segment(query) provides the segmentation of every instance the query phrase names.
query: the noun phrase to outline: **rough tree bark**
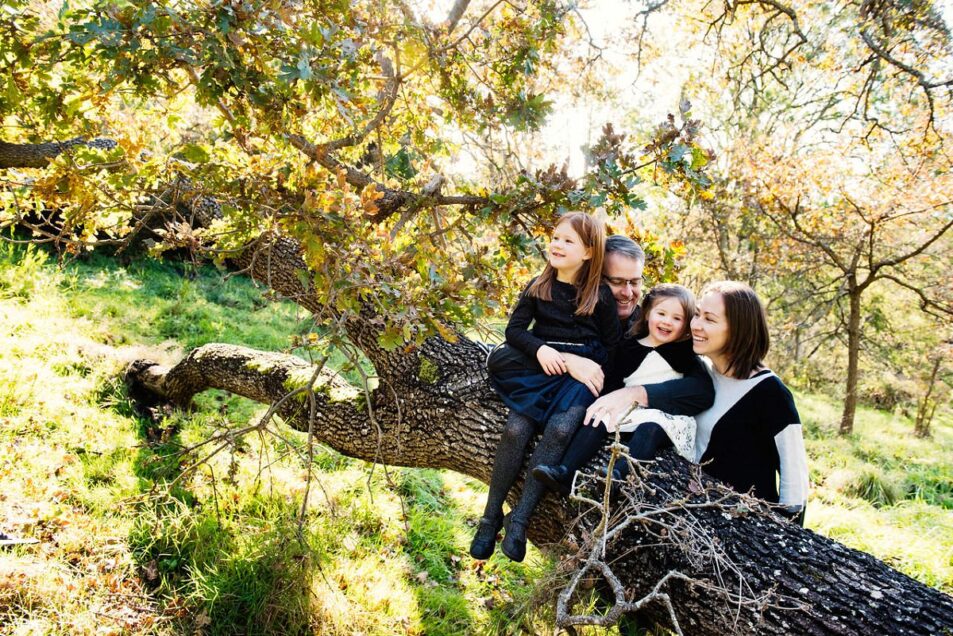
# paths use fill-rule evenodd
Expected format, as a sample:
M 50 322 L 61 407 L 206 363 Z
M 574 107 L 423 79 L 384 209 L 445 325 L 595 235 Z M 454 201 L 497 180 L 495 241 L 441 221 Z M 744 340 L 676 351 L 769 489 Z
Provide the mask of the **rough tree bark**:
M 953 634 L 953 599 L 913 580 L 872 557 L 784 521 L 749 499 L 737 499 L 726 506 L 683 510 L 709 529 L 714 542 L 740 570 L 715 569 L 713 563 L 676 547 L 639 549 L 641 542 L 658 543 L 659 528 L 649 524 L 634 527 L 608 546 L 606 559 L 632 599 L 640 596 L 665 574 L 675 569 L 697 581 L 674 580 L 667 586 L 681 629 L 690 634 Z M 316 400 L 315 438 L 348 456 L 395 465 L 451 469 L 488 482 L 494 452 L 504 421 L 505 408 L 488 387 L 483 366 L 485 349 L 463 338 L 455 344 L 434 337 L 416 352 L 397 356 L 401 372 L 394 374 L 377 359 L 383 382 L 372 398 L 373 422 L 355 389 L 327 370 L 319 374 L 314 393 Z M 142 360 L 131 365 L 127 376 L 138 392 L 145 390 L 185 407 L 196 393 L 216 387 L 265 403 L 276 403 L 292 389 L 306 385 L 315 370 L 301 358 L 215 343 L 198 348 L 171 369 Z M 601 517 L 572 502 L 546 497 L 529 529 L 530 539 L 540 547 L 560 542 L 578 517 L 577 536 L 590 532 Z M 657 463 L 649 485 L 657 492 L 695 493 L 689 500 L 696 503 L 706 501 L 711 480 L 698 476 L 682 459 L 666 454 Z M 277 412 L 298 431 L 308 429 L 307 393 L 284 402 Z M 739 605 L 717 588 L 718 584 L 757 600 Z M 656 606 L 649 609 L 660 622 L 667 622 L 666 613 Z
M 666 585 L 681 629 L 690 634 L 753 633 L 766 634 L 953 634 L 953 598 L 899 573 L 873 557 L 781 520 L 748 497 L 723 508 L 702 506 L 681 512 L 711 530 L 711 544 L 740 568 L 736 572 L 679 547 L 638 549 L 642 543 L 658 545 L 662 525 L 639 524 L 607 546 L 606 559 L 626 589 L 628 601 L 642 597 L 668 572 L 679 571 L 697 582 L 674 579 Z M 456 343 L 433 337 L 414 351 L 388 351 L 379 346 L 375 316 L 366 313 L 348 317 L 343 324 L 351 341 L 368 357 L 381 381 L 367 406 L 362 393 L 326 369 L 321 371 L 315 384 L 315 438 L 347 456 L 394 465 L 451 469 L 488 483 L 506 409 L 488 386 L 484 365 L 485 347 L 461 337 Z M 132 364 L 126 375 L 138 395 L 144 390 L 185 407 L 196 393 L 214 387 L 273 405 L 292 390 L 306 386 L 315 370 L 298 357 L 212 343 L 195 350 L 171 369 L 143 360 Z M 232 260 L 233 264 L 261 283 L 317 314 L 326 311 L 296 273 L 305 268 L 300 244 L 286 237 L 266 236 Z M 529 539 L 541 547 L 560 542 L 577 519 L 576 538 L 590 533 L 602 517 L 584 506 L 547 496 L 529 528 Z M 651 493 L 690 493 L 695 503 L 709 499 L 712 481 L 675 456 L 662 456 L 647 483 Z M 308 430 L 306 393 L 284 401 L 277 411 L 292 428 Z M 206 226 L 217 213 L 217 205 L 196 200 L 192 205 L 195 223 Z M 646 608 L 660 623 L 669 623 L 668 612 L 656 602 Z M 738 592 L 756 602 L 734 603 Z M 519 494 L 519 483 L 511 495 L 511 504 Z
M 624 585 L 628 601 L 639 598 L 668 573 L 677 571 L 691 579 L 672 578 L 663 591 L 670 595 L 678 623 L 686 633 L 837 634 L 953 634 L 953 598 L 904 576 L 872 557 L 785 522 L 749 499 L 733 499 L 728 508 L 703 505 L 713 483 L 676 457 L 663 455 L 648 483 L 650 493 L 693 493 L 680 513 L 711 530 L 709 543 L 737 566 L 736 570 L 676 547 L 658 548 L 663 528 L 650 522 L 637 525 L 607 545 L 606 561 Z M 433 337 L 418 349 L 389 351 L 379 346 L 376 316 L 366 313 L 341 317 L 348 336 L 374 366 L 380 382 L 367 405 L 362 394 L 329 371 L 320 371 L 315 388 L 315 438 L 348 456 L 395 465 L 451 469 L 487 482 L 505 418 L 505 408 L 489 388 L 483 366 L 486 352 L 482 345 L 460 338 L 456 343 Z M 276 412 L 295 429 L 308 430 L 308 393 L 284 399 L 289 391 L 306 386 L 315 371 L 305 361 L 292 356 L 215 344 L 199 347 L 171 369 L 144 360 L 133 363 L 126 372 L 135 396 L 158 396 L 185 407 L 195 394 L 214 387 L 269 404 L 281 403 Z M 306 270 L 299 243 L 286 237 L 265 234 L 232 260 L 233 266 L 317 315 L 326 311 L 298 271 Z M 529 529 L 529 539 L 542 547 L 561 541 L 577 519 L 576 536 L 589 534 L 602 517 L 581 505 L 546 497 Z M 219 213 L 214 202 L 198 198 L 189 203 L 194 224 L 206 227 Z M 669 622 L 668 613 L 656 603 L 645 608 L 661 623 Z M 739 592 L 751 602 L 735 602 Z

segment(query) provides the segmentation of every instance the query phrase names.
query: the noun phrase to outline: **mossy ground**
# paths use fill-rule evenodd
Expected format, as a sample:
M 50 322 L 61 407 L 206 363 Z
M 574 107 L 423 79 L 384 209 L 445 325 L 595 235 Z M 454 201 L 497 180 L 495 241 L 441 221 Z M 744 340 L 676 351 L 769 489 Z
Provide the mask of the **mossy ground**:
M 124 361 L 144 357 L 171 363 L 193 346 L 222 341 L 270 350 L 288 350 L 290 337 L 311 333 L 306 317 L 292 305 L 270 301 L 246 278 L 227 278 L 219 271 L 140 259 L 123 266 L 100 255 L 59 267 L 41 250 L 0 245 L 0 530 L 39 542 L 0 551 L 0 634 L 298 634 L 388 634 L 549 633 L 549 609 L 532 610 L 533 582 L 551 573 L 552 563 L 533 549 L 524 565 L 496 556 L 485 564 L 471 561 L 466 550 L 485 495 L 485 486 L 451 472 L 373 467 L 317 446 L 309 459 L 305 437 L 279 425 L 236 441 L 193 470 L 187 470 L 200 455 L 177 452 L 225 429 L 243 426 L 261 417 L 266 407 L 214 391 L 199 396 L 194 413 L 168 413 L 157 421 L 137 416 L 119 378 Z M 830 400 L 814 395 L 797 396 L 807 426 L 814 490 L 807 520 L 810 528 L 881 557 L 912 576 L 949 592 L 953 589 L 952 425 L 945 413 L 932 440 L 914 440 L 907 419 L 862 409 L 854 436 L 842 439 L 833 433 L 838 411 Z

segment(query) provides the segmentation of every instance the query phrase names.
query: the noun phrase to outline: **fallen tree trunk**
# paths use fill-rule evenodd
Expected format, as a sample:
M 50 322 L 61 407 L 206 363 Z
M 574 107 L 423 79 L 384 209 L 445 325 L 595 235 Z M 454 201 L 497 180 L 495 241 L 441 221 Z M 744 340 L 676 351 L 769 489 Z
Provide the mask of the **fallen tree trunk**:
M 904 575 L 872 557 L 784 521 L 750 498 L 724 495 L 724 490 L 681 459 L 665 454 L 644 483 L 641 503 L 628 503 L 614 514 L 627 525 L 616 525 L 607 540 L 603 559 L 625 591 L 626 602 L 644 597 L 658 581 L 669 575 L 660 591 L 671 600 L 672 613 L 681 629 L 690 634 L 754 633 L 769 634 L 953 634 L 953 599 Z M 196 393 L 216 387 L 265 403 L 278 404 L 277 411 L 296 430 L 313 428 L 314 438 L 348 456 L 395 465 L 451 469 L 488 482 L 494 453 L 505 418 L 505 408 L 488 387 L 483 366 L 485 348 L 465 339 L 453 343 L 433 337 L 415 352 L 393 355 L 401 368 L 398 374 L 383 366 L 386 356 L 376 356 L 381 382 L 367 409 L 360 392 L 328 370 L 316 370 L 300 358 L 220 344 L 201 346 L 171 369 L 141 360 L 130 366 L 127 377 L 137 395 L 149 392 L 185 407 Z M 577 537 L 591 534 L 603 516 L 591 506 L 546 497 L 529 529 L 530 540 L 543 547 L 563 541 L 572 526 Z M 644 607 L 660 622 L 671 623 L 673 618 L 661 602 Z M 685 528 L 704 529 L 708 536 L 690 533 Z M 314 376 L 313 394 L 305 390 Z M 310 421 L 311 397 L 316 417 Z M 673 540 L 681 532 L 689 541 Z
M 591 560 L 574 562 L 618 582 L 617 609 L 655 592 L 654 601 L 643 608 L 660 621 L 694 634 L 752 633 L 771 634 L 953 634 L 953 599 L 899 573 L 874 558 L 781 520 L 757 502 L 739 495 L 724 496 L 724 490 L 676 457 L 663 456 L 642 486 L 614 516 L 596 569 Z M 483 366 L 486 350 L 463 337 L 454 343 L 433 337 L 414 350 L 386 349 L 379 345 L 380 321 L 367 307 L 359 314 L 338 315 L 349 338 L 372 362 L 381 385 L 368 396 L 325 369 L 318 372 L 300 358 L 228 345 L 206 345 L 195 350 L 174 367 L 166 368 L 145 360 L 134 362 L 126 372 L 134 397 L 160 397 L 184 408 L 200 392 L 215 387 L 271 405 L 294 429 L 312 430 L 316 439 L 349 456 L 394 465 L 451 469 L 488 482 L 506 410 L 489 388 Z M 329 313 L 309 285 L 300 243 L 279 234 L 265 234 L 229 259 L 230 264 L 315 314 Z M 529 539 L 541 546 L 589 537 L 591 545 L 601 546 L 597 529 L 604 515 L 594 506 L 546 497 L 529 527 Z M 193 225 L 206 227 L 221 214 L 216 203 L 183 185 L 175 200 L 188 205 Z M 559 618 L 566 625 L 574 622 L 570 607 Z M 518 483 L 510 502 L 520 494 Z

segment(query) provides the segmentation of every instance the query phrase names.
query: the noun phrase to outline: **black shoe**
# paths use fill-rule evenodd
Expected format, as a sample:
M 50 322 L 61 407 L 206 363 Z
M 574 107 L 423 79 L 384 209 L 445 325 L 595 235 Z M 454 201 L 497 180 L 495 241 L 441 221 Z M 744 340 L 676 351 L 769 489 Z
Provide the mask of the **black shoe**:
M 470 546 L 470 553 L 473 558 L 479 560 L 486 560 L 493 554 L 498 536 L 498 534 L 503 525 L 503 517 L 492 518 L 482 517 Z
M 519 518 L 507 517 L 505 525 L 505 535 L 501 545 L 501 550 L 505 556 L 515 562 L 522 562 L 525 557 L 526 549 L 526 530 L 527 522 Z
M 564 497 L 568 496 L 571 490 L 572 476 L 568 468 L 561 464 L 557 465 L 539 465 L 532 469 L 532 476 L 550 490 Z

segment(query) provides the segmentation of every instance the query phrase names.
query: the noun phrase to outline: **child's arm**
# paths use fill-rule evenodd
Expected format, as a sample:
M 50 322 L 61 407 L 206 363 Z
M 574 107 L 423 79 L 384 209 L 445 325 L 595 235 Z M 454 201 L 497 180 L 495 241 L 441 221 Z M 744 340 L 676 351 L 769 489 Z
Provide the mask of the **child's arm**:
M 577 355 L 563 352 L 562 355 L 566 363 L 568 373 L 577 381 L 587 386 L 592 394 L 598 398 L 603 388 L 605 379 L 605 375 L 601 365 L 590 359 Z
M 528 295 L 524 289 L 510 317 L 505 332 L 506 343 L 538 361 L 547 375 L 558 375 L 566 372 L 566 364 L 560 353 L 547 345 L 545 341 L 535 336 L 529 329 L 535 316 L 535 303 L 533 298 Z
M 683 378 L 668 381 L 644 386 L 647 396 L 647 407 L 661 410 L 672 415 L 684 415 L 693 416 L 711 407 L 714 401 L 715 394 L 711 377 L 700 360 L 696 356 L 693 364 Z
M 545 341 L 535 336 L 529 329 L 535 316 L 535 304 L 534 299 L 528 295 L 525 288 L 519 298 L 509 318 L 505 331 L 505 341 L 511 346 L 521 351 L 532 358 L 536 358 L 536 353 L 539 348 L 545 345 Z

